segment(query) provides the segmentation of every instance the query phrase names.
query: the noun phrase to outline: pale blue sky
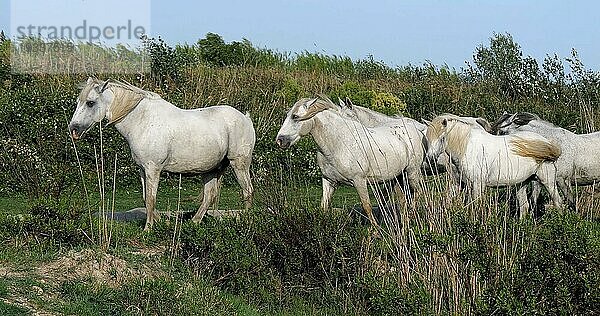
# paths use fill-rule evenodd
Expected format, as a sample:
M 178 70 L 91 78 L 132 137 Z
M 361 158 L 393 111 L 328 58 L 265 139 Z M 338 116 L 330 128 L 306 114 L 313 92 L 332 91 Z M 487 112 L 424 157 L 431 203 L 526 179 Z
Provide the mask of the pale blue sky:
M 420 64 L 427 60 L 437 65 L 447 64 L 457 68 L 464 66 L 464 62 L 471 59 L 475 48 L 481 44 L 486 45 L 493 33 L 509 32 L 522 47 L 525 53 L 539 59 L 550 53 L 557 53 L 563 58 L 569 56 L 571 48 L 576 48 L 587 67 L 600 70 L 600 1 L 533 1 L 529 0 L 491 1 L 436 1 L 432 0 L 410 1 L 327 1 L 311 0 L 279 1 L 271 0 L 263 1 L 223 0 L 217 1 L 151 0 L 151 27 L 153 36 L 160 36 L 170 43 L 194 43 L 208 32 L 218 33 L 228 41 L 246 38 L 257 46 L 289 52 L 312 51 L 363 58 L 370 54 L 390 65 Z M 9 29 L 9 0 L 0 0 L 0 29 Z M 123 7 L 113 9 L 121 12 L 134 12 L 123 0 Z

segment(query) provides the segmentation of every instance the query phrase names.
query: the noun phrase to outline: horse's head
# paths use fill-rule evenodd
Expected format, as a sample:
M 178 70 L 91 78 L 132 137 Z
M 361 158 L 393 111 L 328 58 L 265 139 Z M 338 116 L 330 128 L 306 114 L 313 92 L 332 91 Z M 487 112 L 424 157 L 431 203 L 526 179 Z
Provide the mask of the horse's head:
M 289 110 L 283 123 L 276 137 L 276 142 L 279 147 L 286 148 L 293 145 L 303 136 L 307 135 L 311 130 L 313 126 L 313 121 L 312 119 L 315 115 L 324 110 L 336 106 L 327 98 L 322 99 L 316 98 L 312 99 L 308 98 L 302 98 L 294 104 L 294 106 Z
M 77 105 L 74 113 L 68 127 L 71 135 L 73 139 L 79 139 L 86 132 L 103 119 L 105 118 L 109 104 L 110 104 L 112 97 L 109 93 L 105 93 L 108 87 L 109 81 L 103 82 L 93 78 L 89 78 L 83 87 L 81 92 L 77 100 Z
M 445 151 L 447 146 L 448 126 L 448 118 L 437 117 L 432 121 L 424 121 L 427 126 L 426 132 L 425 134 L 427 142 L 428 143 L 426 156 L 429 161 L 436 161 L 439 156 Z
M 510 134 L 516 131 L 523 126 L 528 125 L 531 121 L 540 119 L 537 115 L 530 113 L 526 112 L 522 112 L 511 114 L 504 112 L 500 118 L 493 123 L 492 128 L 498 135 L 505 135 Z
M 426 138 L 428 143 L 427 158 L 431 161 L 435 161 L 443 152 L 447 152 L 451 157 L 458 158 L 463 157 L 472 129 L 484 130 L 483 126 L 476 119 L 459 117 L 451 114 L 445 114 L 434 118 L 431 122 L 427 122 Z

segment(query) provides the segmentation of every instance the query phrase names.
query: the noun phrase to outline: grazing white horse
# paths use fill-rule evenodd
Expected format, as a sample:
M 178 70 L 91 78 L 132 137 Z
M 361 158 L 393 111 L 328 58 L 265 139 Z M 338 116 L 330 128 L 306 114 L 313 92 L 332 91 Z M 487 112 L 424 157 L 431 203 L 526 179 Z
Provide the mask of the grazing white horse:
M 408 182 L 408 186 L 414 190 L 420 186 L 422 178 L 420 171 L 422 160 L 405 140 L 408 136 L 406 132 L 409 126 L 405 127 L 391 124 L 370 128 L 343 114 L 338 106 L 325 97 L 313 99 L 302 98 L 289 110 L 276 138 L 276 142 L 280 147 L 285 148 L 293 145 L 303 136 L 311 134 L 319 148 L 317 160 L 322 173 L 323 195 L 321 206 L 325 209 L 329 208 L 332 194 L 339 183 L 349 184 L 355 187 L 360 198 L 363 207 L 373 225 L 378 225 L 373 215 L 368 190 L 368 183 L 378 183 L 399 178 L 404 183 Z
M 557 208 L 563 204 L 557 189 L 555 180 L 556 174 L 556 169 L 553 163 L 560 155 L 560 148 L 538 134 L 530 132 L 521 132 L 506 136 L 496 136 L 488 133 L 477 125 L 463 120 L 457 116 L 447 114 L 436 117 L 430 124 L 426 134 L 429 143 L 428 156 L 434 159 L 443 152 L 447 153 L 471 191 L 472 200 L 478 198 L 483 192 L 485 187 L 502 187 L 522 184 L 534 175 L 544 185 Z M 523 215 L 528 209 L 528 203 L 518 205 Z M 521 196 L 518 201 L 523 201 Z
M 563 194 L 572 208 L 576 205 L 572 189 L 572 185 L 582 186 L 591 185 L 600 182 L 600 132 L 584 134 L 577 134 L 546 121 L 534 114 L 523 112 L 521 113 L 509 114 L 505 113 L 495 122 L 494 126 L 500 134 L 512 134 L 523 131 L 528 131 L 537 133 L 557 143 L 560 147 L 562 153 L 555 163 L 557 171 L 557 184 Z M 535 204 L 539 195 L 539 185 L 533 185 L 532 200 Z
M 78 139 L 98 122 L 107 119 L 125 138 L 129 145 L 134 160 L 143 169 L 142 181 L 147 217 L 144 230 L 149 230 L 155 220 L 160 217 L 155 208 L 155 204 L 160 174 L 163 170 L 175 173 L 203 175 L 204 185 L 203 199 L 200 207 L 193 218 L 194 222 L 200 222 L 208 209 L 218 197 L 222 177 L 227 166 L 231 164 L 242 190 L 246 208 L 250 207 L 253 190 L 249 172 L 255 140 L 255 133 L 251 119 L 230 106 L 216 106 L 192 110 L 181 109 L 166 101 L 158 95 L 122 82 L 111 80 L 103 82 L 89 77 L 78 98 L 78 103 L 69 126 L 69 130 L 73 139 Z

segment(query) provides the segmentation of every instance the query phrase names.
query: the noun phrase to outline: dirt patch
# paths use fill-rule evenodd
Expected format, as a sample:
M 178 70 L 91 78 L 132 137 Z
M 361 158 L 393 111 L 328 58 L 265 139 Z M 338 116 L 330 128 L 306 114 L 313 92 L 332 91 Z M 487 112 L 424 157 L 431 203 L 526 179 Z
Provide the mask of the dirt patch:
M 78 251 L 71 251 L 64 256 L 54 261 L 41 265 L 35 269 L 35 273 L 46 279 L 54 281 L 63 281 L 89 278 L 112 287 L 118 287 L 121 283 L 134 278 L 157 278 L 164 274 L 157 269 L 152 269 L 148 266 L 144 264 L 137 264 L 133 266 L 123 259 L 117 257 L 110 254 L 95 251 L 91 249 L 85 249 Z

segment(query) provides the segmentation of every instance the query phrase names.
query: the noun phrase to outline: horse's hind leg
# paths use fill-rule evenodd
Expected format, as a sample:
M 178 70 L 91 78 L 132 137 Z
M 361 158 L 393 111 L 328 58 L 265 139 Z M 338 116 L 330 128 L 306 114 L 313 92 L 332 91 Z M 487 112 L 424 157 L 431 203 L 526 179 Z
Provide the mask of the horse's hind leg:
M 203 178 L 204 182 L 203 195 L 202 199 L 201 204 L 197 212 L 192 219 L 193 222 L 197 223 L 201 222 L 204 216 L 208 210 L 210 206 L 217 202 L 223 175 L 225 171 L 225 168 L 223 168 L 205 175 Z
M 250 208 L 252 204 L 253 188 L 251 181 L 250 174 L 250 168 L 251 158 L 241 157 L 231 161 L 231 165 L 234 171 L 236 178 L 242 189 L 242 193 L 246 210 Z
M 567 201 L 568 207 L 574 210 L 576 209 L 576 205 L 575 196 L 574 196 L 572 187 L 569 180 L 563 178 L 559 178 L 558 180 L 557 178 L 557 185 Z
M 517 202 L 519 210 L 519 216 L 521 219 L 524 218 L 529 211 L 529 202 L 527 196 L 527 186 L 525 185 L 521 185 L 521 186 L 517 191 Z

